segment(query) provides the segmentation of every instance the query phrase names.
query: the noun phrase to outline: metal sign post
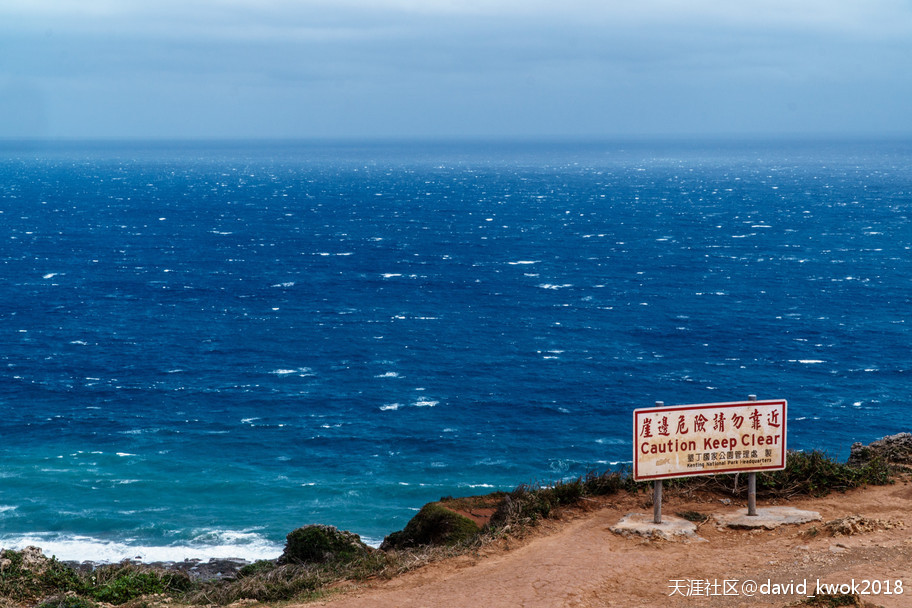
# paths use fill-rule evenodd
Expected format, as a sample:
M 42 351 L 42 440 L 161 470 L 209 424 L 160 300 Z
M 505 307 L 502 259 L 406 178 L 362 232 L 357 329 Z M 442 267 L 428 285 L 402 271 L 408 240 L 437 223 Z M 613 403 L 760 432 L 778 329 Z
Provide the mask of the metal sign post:
M 757 516 L 756 501 L 756 472 L 750 472 L 748 475 L 748 516 Z M 753 394 L 748 396 L 748 400 L 752 402 L 757 401 L 757 396 Z
M 657 524 L 662 524 L 662 503 L 663 481 L 660 479 L 655 479 L 653 483 L 654 523 Z M 658 408 L 664 407 L 664 401 L 656 401 L 655 404 Z

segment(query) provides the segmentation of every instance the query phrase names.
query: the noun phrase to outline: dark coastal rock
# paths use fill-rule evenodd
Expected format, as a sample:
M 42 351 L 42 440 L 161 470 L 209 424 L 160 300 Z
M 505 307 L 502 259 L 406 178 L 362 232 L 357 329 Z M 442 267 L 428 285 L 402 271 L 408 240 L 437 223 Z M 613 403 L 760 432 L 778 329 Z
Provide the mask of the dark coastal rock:
M 846 464 L 852 466 L 861 466 L 875 459 L 880 458 L 892 464 L 899 464 L 912 466 L 912 433 L 905 432 L 894 435 L 888 436 L 877 440 L 866 446 L 859 442 L 854 443 L 851 447 L 850 455 Z
M 206 581 L 236 578 L 239 571 L 251 563 L 247 560 L 238 558 L 213 558 L 207 561 L 195 559 L 178 562 L 155 563 L 148 565 L 184 572 L 193 580 Z
M 480 529 L 471 519 L 444 507 L 438 503 L 428 503 L 409 521 L 403 530 L 388 535 L 381 545 L 380 550 L 402 549 L 426 545 L 454 545 L 471 539 L 478 535 Z
M 287 535 L 285 549 L 278 563 L 313 563 L 350 562 L 360 557 L 368 555 L 373 549 L 361 541 L 360 536 L 351 532 L 339 530 L 332 526 L 314 524 L 298 528 Z

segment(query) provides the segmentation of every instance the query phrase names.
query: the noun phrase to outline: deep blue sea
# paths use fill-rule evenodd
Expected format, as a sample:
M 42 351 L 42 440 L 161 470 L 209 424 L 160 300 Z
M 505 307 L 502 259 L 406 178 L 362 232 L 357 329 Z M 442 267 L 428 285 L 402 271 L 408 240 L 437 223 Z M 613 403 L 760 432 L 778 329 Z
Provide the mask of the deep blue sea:
M 474 495 L 529 482 L 547 483 L 631 461 L 632 409 L 654 405 L 783 398 L 789 401 L 789 448 L 820 449 L 844 459 L 851 444 L 912 428 L 912 142 L 647 142 L 634 143 L 166 143 L 0 143 L 0 547 L 36 544 L 63 559 L 276 558 L 292 528 L 324 522 L 357 532 L 373 544 L 403 525 L 424 503 L 448 495 Z

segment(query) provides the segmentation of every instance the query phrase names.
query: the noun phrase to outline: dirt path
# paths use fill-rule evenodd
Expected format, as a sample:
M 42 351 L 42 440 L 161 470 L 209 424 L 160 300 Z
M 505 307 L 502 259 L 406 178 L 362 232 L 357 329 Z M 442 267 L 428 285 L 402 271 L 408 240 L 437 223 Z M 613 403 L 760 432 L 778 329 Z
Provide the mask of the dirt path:
M 630 511 L 647 512 L 644 496 L 622 496 L 591 503 L 588 511 L 577 511 L 557 522 L 550 522 L 529 539 L 488 547 L 480 555 L 466 556 L 425 567 L 392 580 L 359 587 L 319 604 L 335 608 L 523 608 L 660 606 L 698 608 L 735 607 L 781 607 L 806 597 L 799 593 L 765 593 L 759 588 L 754 596 L 746 596 L 745 580 L 783 584 L 807 582 L 807 594 L 814 594 L 818 582 L 850 585 L 854 579 L 859 590 L 870 580 L 868 591 L 898 590 L 898 580 L 904 594 L 864 596 L 865 601 L 887 608 L 912 608 L 912 484 L 901 481 L 894 485 L 789 502 L 791 506 L 820 512 L 824 522 L 855 515 L 906 525 L 845 536 L 833 536 L 821 522 L 761 531 L 719 529 L 712 523 L 702 524 L 697 532 L 703 541 L 670 542 L 618 536 L 608 529 Z M 739 510 L 739 506 L 724 506 L 718 499 L 667 496 L 664 509 L 667 514 L 688 510 L 710 513 Z

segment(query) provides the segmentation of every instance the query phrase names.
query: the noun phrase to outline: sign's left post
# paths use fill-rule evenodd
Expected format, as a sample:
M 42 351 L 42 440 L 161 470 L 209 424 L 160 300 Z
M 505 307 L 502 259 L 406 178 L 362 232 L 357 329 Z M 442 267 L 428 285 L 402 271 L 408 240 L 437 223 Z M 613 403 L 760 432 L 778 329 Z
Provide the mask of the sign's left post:
M 654 524 L 662 524 L 662 503 L 663 483 L 663 479 L 655 479 L 653 483 L 654 484 L 653 493 L 654 517 Z M 655 406 L 659 408 L 664 407 L 664 401 L 656 401 Z

